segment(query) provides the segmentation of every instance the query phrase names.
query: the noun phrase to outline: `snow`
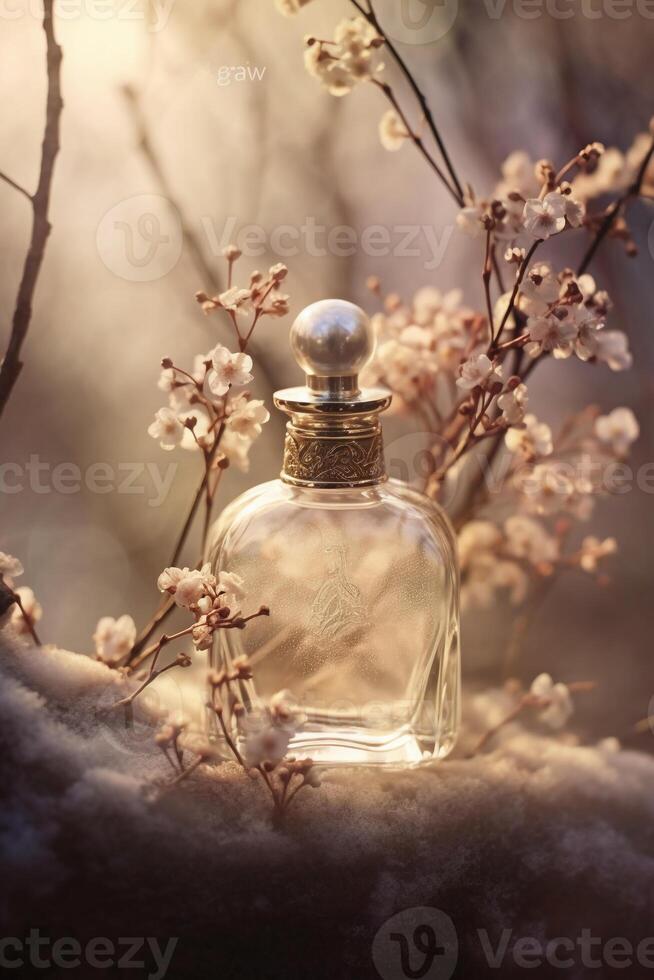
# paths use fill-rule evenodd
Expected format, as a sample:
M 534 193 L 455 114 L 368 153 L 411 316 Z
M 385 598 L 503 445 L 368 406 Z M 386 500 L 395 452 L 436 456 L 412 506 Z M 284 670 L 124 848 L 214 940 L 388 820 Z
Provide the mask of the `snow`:
M 267 794 L 234 766 L 202 767 L 185 782 L 156 800 L 151 783 L 172 773 L 153 741 L 154 723 L 140 717 L 133 733 L 125 730 L 122 715 L 106 710 L 122 691 L 116 673 L 82 655 L 48 647 L 40 651 L 5 634 L 0 635 L 0 777 L 5 799 L 0 815 L 4 935 L 23 935 L 30 926 L 46 923 L 52 936 L 179 936 L 170 977 L 375 977 L 371 956 L 373 938 L 388 917 L 405 908 L 436 907 L 451 917 L 459 937 L 459 967 L 482 977 L 487 968 L 478 929 L 486 929 L 495 948 L 504 929 L 511 930 L 508 958 L 518 937 L 579 937 L 585 928 L 605 940 L 627 936 L 634 944 L 654 933 L 651 903 L 654 874 L 654 759 L 642 753 L 576 745 L 515 723 L 501 733 L 482 757 L 466 758 L 467 749 L 502 715 L 504 694 L 496 691 L 467 700 L 465 733 L 457 758 L 418 771 L 385 774 L 367 770 L 326 773 L 321 788 L 302 791 L 283 828 L 272 828 Z M 597 975 L 577 961 L 567 976 Z

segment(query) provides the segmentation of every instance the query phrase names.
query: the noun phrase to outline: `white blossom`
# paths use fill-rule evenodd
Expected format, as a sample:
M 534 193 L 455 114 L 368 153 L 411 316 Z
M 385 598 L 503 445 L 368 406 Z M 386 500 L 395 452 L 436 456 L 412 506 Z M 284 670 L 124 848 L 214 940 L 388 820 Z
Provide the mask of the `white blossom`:
M 527 324 L 530 340 L 525 349 L 529 356 L 535 357 L 544 352 L 551 352 L 555 358 L 560 359 L 569 357 L 573 351 L 573 345 L 577 336 L 578 328 L 568 316 L 562 320 L 555 316 L 547 317 L 530 317 Z
M 175 591 L 175 601 L 178 606 L 189 608 L 197 603 L 215 584 L 215 579 L 210 570 L 210 565 L 206 564 L 199 570 L 185 570 L 185 573 L 178 582 Z
M 581 520 L 587 520 L 593 510 L 592 483 L 583 477 L 570 472 L 570 468 L 565 462 L 549 461 L 535 466 L 526 484 L 522 484 L 523 502 L 527 509 L 538 514 L 553 514 L 564 512 L 573 514 Z
M 638 422 L 632 410 L 626 407 L 618 407 L 608 414 L 597 418 L 594 427 L 597 438 L 604 444 L 610 447 L 616 455 L 622 457 L 627 455 L 632 444 L 638 439 L 640 431 Z
M 192 641 L 195 647 L 199 651 L 203 651 L 208 649 L 213 645 L 214 629 L 207 621 L 203 619 L 198 622 L 192 629 Z
M 158 589 L 162 592 L 167 592 L 174 593 L 180 581 L 189 570 L 188 568 L 167 567 L 159 576 L 157 583 Z
M 256 727 L 246 734 L 244 742 L 244 754 L 247 765 L 253 767 L 268 763 L 276 766 L 284 757 L 290 741 L 291 735 L 286 729 L 271 724 L 261 728 Z
M 565 228 L 566 220 L 566 206 L 564 198 L 559 192 L 553 191 L 545 196 L 543 200 L 533 198 L 526 201 L 523 214 L 524 230 L 535 239 L 547 239 L 553 234 L 559 233 Z
M 266 315 L 274 317 L 284 317 L 289 311 L 289 295 L 281 293 L 274 289 L 267 297 L 263 311 Z
M 42 608 L 35 595 L 32 589 L 26 586 L 21 586 L 14 591 L 19 598 L 22 606 L 22 610 L 16 602 L 12 608 L 10 622 L 15 632 L 21 635 L 29 635 L 30 631 L 25 616 L 32 625 L 39 621 L 42 616 Z
M 218 298 L 220 307 L 243 316 L 253 311 L 252 291 L 249 289 L 245 289 L 234 286 L 220 294 Z
M 269 703 L 270 715 L 275 725 L 283 729 L 291 735 L 295 734 L 302 726 L 306 720 L 306 716 L 297 703 L 292 693 L 288 690 L 283 690 L 272 696 Z
M 583 541 L 580 550 L 579 563 L 581 568 L 588 573 L 596 573 L 601 559 L 617 552 L 617 543 L 615 539 L 611 537 L 607 538 L 602 541 L 596 537 L 592 536 L 587 536 Z
M 564 727 L 574 710 L 572 699 L 568 687 L 562 683 L 554 684 L 551 675 L 544 673 L 535 678 L 529 691 L 538 698 L 549 703 L 540 711 L 540 717 L 543 722 L 554 729 L 560 729 Z
M 472 520 L 465 524 L 458 535 L 458 545 L 459 561 L 462 568 L 468 567 L 477 556 L 485 552 L 492 551 L 499 547 L 502 541 L 502 536 L 498 527 L 493 522 L 482 520 Z
M 240 396 L 231 403 L 229 416 L 226 421 L 227 426 L 235 433 L 251 440 L 261 434 L 262 426 L 269 420 L 270 416 L 262 401 L 254 399 L 248 400 L 244 396 Z
M 168 407 L 162 407 L 155 413 L 155 420 L 148 428 L 148 434 L 153 438 L 159 440 L 161 448 L 167 451 L 171 451 L 182 442 L 185 430 L 184 426 L 172 409 Z
M 494 196 L 504 201 L 512 192 L 524 199 L 535 198 L 540 190 L 540 185 L 536 175 L 535 163 L 525 151 L 518 150 L 511 153 L 501 165 L 502 180 L 495 190 Z
M 424 374 L 424 366 L 417 352 L 406 344 L 394 339 L 391 339 L 380 345 L 377 351 L 376 361 L 381 375 L 379 379 L 395 392 L 400 395 L 407 401 L 411 401 L 418 397 L 420 390 L 420 384 Z
M 474 238 L 479 238 L 484 230 L 483 222 L 484 210 L 479 206 L 473 205 L 462 208 L 458 213 L 456 217 L 456 224 L 463 232 Z
M 308 72 L 322 83 L 330 93 L 336 96 L 342 96 L 350 92 L 355 85 L 371 78 L 384 67 L 373 58 L 374 51 L 379 45 L 382 39 L 364 17 L 354 17 L 340 22 L 336 29 L 334 43 L 328 44 L 312 39 L 305 52 L 305 66 Z
M 547 312 L 550 306 L 558 300 L 560 292 L 560 284 L 549 262 L 540 262 L 531 266 L 525 275 L 520 288 L 521 300 L 520 309 L 530 316 L 540 316 Z
M 405 125 L 396 110 L 391 108 L 385 112 L 380 121 L 379 126 L 379 134 L 382 145 L 386 150 L 393 152 L 402 148 L 409 135 Z
M 173 595 L 178 606 L 188 608 L 196 606 L 199 602 L 215 584 L 215 578 L 211 572 L 210 565 L 206 564 L 200 570 L 196 569 L 170 567 L 165 569 L 159 576 L 157 584 L 160 591 L 169 593 Z
M 110 617 L 103 617 L 98 622 L 93 636 L 96 652 L 99 658 L 110 664 L 122 660 L 131 650 L 136 640 L 137 631 L 133 618 L 128 615 L 122 615 L 117 619 Z
M 489 609 L 495 601 L 498 589 L 506 591 L 510 602 L 514 605 L 520 604 L 526 596 L 528 587 L 528 579 L 526 574 L 518 564 L 512 561 L 498 559 L 496 555 L 486 552 L 475 558 L 466 574 L 461 593 L 462 605 L 464 609 L 475 608 Z
M 493 364 L 486 354 L 478 354 L 462 364 L 460 370 L 460 376 L 456 382 L 457 386 L 464 390 L 471 390 L 476 387 L 488 388 L 492 385 L 501 381 L 501 368 Z
M 551 429 L 546 423 L 540 423 L 534 414 L 526 414 L 521 427 L 511 428 L 507 431 L 505 438 L 506 447 L 512 452 L 520 453 L 527 458 L 541 457 L 552 454 L 553 444 Z
M 596 355 L 599 360 L 607 364 L 610 369 L 614 371 L 628 370 L 632 366 L 633 358 L 629 350 L 628 338 L 623 332 L 615 330 L 601 330 L 596 335 Z
M 11 580 L 22 575 L 24 571 L 22 563 L 16 558 L 4 552 L 0 551 L 0 579 L 4 578 Z
M 244 353 L 238 353 L 232 354 L 225 346 L 218 345 L 209 353 L 212 364 L 212 369 L 208 377 L 208 385 L 213 394 L 217 396 L 224 396 L 231 386 L 243 386 L 254 379 L 250 372 L 252 368 L 252 358 Z
M 241 472 L 248 472 L 249 468 L 249 452 L 252 445 L 252 440 L 233 431 L 226 427 L 223 433 L 220 444 L 220 450 L 231 465 L 235 465 Z
M 583 223 L 586 211 L 584 203 L 577 200 L 569 194 L 562 195 L 565 209 L 565 216 L 570 226 L 574 228 L 580 227 Z
M 235 573 L 223 570 L 219 572 L 218 581 L 218 587 L 233 596 L 238 600 L 243 600 L 246 596 L 246 591 L 244 587 L 244 581 L 241 576 Z
M 275 264 L 269 268 L 269 277 L 273 280 L 278 283 L 284 280 L 288 274 L 288 268 L 285 264 L 280 262 Z
M 499 396 L 498 401 L 498 406 L 502 414 L 502 419 L 508 426 L 515 425 L 523 421 L 528 401 L 528 393 L 526 385 L 523 383 Z
M 515 515 L 508 518 L 505 523 L 506 545 L 508 552 L 516 557 L 525 559 L 534 565 L 553 562 L 559 557 L 559 545 L 557 540 L 537 521 L 525 515 Z
M 192 431 L 185 425 L 181 444 L 181 448 L 188 451 L 198 451 L 201 445 L 209 447 L 213 444 L 213 435 L 211 431 L 211 420 L 205 408 L 201 405 L 194 404 L 192 407 L 180 412 L 178 418 L 183 425 L 191 417 L 196 421 Z
M 463 608 L 490 608 L 494 601 L 498 590 L 506 590 L 511 604 L 519 604 L 526 596 L 528 585 L 528 577 L 516 562 L 503 559 L 500 554 L 504 542 L 500 529 L 490 521 L 474 520 L 464 526 L 458 537 L 458 546 L 460 563 L 463 574 L 462 602 Z

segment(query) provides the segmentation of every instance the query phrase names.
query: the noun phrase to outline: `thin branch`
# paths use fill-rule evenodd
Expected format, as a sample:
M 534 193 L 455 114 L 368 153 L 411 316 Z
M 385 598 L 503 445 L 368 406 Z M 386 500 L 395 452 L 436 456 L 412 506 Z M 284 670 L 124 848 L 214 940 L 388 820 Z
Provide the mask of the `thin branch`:
M 451 185 L 436 161 L 426 148 L 422 139 L 411 127 L 406 116 L 393 92 L 391 86 L 376 79 L 372 79 L 372 82 L 382 91 L 393 107 L 399 116 L 410 138 L 458 205 L 460 202 L 457 192 Z
M 32 205 L 32 226 L 29 245 L 19 286 L 8 347 L 0 369 L 0 416 L 4 410 L 22 369 L 21 351 L 31 321 L 33 299 L 51 227 L 48 216 L 55 161 L 59 150 L 59 135 L 60 119 L 63 106 L 60 83 L 62 52 L 55 39 L 53 19 L 54 0 L 44 0 L 43 26 L 46 42 L 46 59 L 48 84 L 46 103 L 46 118 L 42 143 L 40 172 L 37 187 L 33 196 L 29 195 Z M 22 189 L 9 180 L 18 189 Z
M 432 135 L 440 151 L 455 188 L 457 202 L 461 207 L 464 203 L 464 195 L 462 185 L 455 170 L 426 98 L 404 60 L 381 26 L 374 10 L 371 0 L 368 0 L 368 11 L 356 0 L 350 0 L 356 8 L 384 39 L 386 47 L 396 62 L 414 94 L 420 106 L 428 128 Z
M 24 196 L 32 203 L 33 199 L 31 194 L 22 186 L 16 182 L 1 170 L 0 173 L 0 179 Z
M 143 628 L 137 638 L 127 658 L 126 665 L 129 665 L 131 659 L 138 655 L 156 630 L 169 616 L 175 608 L 174 597 L 167 595 L 158 610 L 154 614 L 149 621 Z
M 36 645 L 41 646 L 41 641 L 38 636 L 33 621 L 25 609 L 19 594 L 14 592 L 15 601 L 19 608 L 25 623 Z
M 492 265 L 492 229 L 488 227 L 486 237 L 486 249 L 482 277 L 486 302 L 490 333 L 491 343 L 492 347 L 495 343 L 496 339 L 494 325 L 493 308 L 490 289 L 490 283 L 493 266 Z
M 183 635 L 187 635 L 192 631 L 192 626 L 170 637 L 163 637 L 156 648 L 155 658 L 149 673 L 140 686 L 130 694 L 116 702 L 112 706 L 113 710 L 122 707 L 129 708 L 139 695 L 153 682 L 164 673 L 178 666 L 185 667 L 190 664 L 190 659 L 186 655 L 180 654 L 175 660 L 161 668 L 155 669 L 156 661 L 161 650 L 166 643 L 178 638 Z
M 177 540 L 169 562 L 169 566 L 176 566 L 189 533 L 191 528 L 200 503 L 203 497 L 209 473 L 205 470 L 201 481 L 197 489 L 185 521 Z
M 193 762 L 160 790 L 159 798 L 172 789 L 187 779 L 198 769 L 200 765 L 207 763 L 207 757 L 203 754 L 199 754 Z
M 646 172 L 654 154 L 654 138 L 644 158 L 634 181 L 620 198 L 619 197 L 608 210 L 604 219 L 595 237 L 587 251 L 578 269 L 577 274 L 582 275 L 590 264 L 602 242 L 610 231 L 623 208 L 630 198 L 639 196 Z
M 536 250 L 542 243 L 542 239 L 537 239 L 531 246 L 524 258 L 518 272 L 507 308 L 501 321 L 496 339 L 499 339 L 515 306 L 519 290 L 530 262 Z

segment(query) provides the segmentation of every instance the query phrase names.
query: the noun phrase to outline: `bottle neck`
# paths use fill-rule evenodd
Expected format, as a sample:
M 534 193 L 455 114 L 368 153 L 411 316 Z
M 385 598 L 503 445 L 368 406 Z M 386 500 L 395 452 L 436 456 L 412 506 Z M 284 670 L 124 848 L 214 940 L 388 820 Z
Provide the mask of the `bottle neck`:
M 378 414 L 334 417 L 293 413 L 287 427 L 281 480 L 289 484 L 323 489 L 372 486 L 386 481 L 382 432 Z

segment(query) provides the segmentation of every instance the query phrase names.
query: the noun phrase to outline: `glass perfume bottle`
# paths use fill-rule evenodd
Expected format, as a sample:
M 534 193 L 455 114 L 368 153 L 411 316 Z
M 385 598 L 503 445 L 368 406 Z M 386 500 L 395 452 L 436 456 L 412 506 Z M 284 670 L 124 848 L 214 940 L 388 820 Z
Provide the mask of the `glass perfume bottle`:
M 242 654 L 250 657 L 254 679 L 240 682 L 239 696 L 250 713 L 281 689 L 299 705 L 306 720 L 289 745 L 289 755 L 328 765 L 371 764 L 404 767 L 444 757 L 454 746 L 459 719 L 460 688 L 458 574 L 454 536 L 444 512 L 423 495 L 401 483 L 386 479 L 379 414 L 391 403 L 391 393 L 382 389 L 359 390 L 357 375 L 374 351 L 374 334 L 368 317 L 357 307 L 344 301 L 324 300 L 304 309 L 291 328 L 291 346 L 306 375 L 306 386 L 276 392 L 274 405 L 289 415 L 281 477 L 246 492 L 226 508 L 211 532 L 207 556 L 216 574 L 223 569 L 242 576 L 249 596 L 270 607 L 270 617 L 252 620 L 245 630 L 222 631 L 211 654 L 213 668 L 225 667 Z

